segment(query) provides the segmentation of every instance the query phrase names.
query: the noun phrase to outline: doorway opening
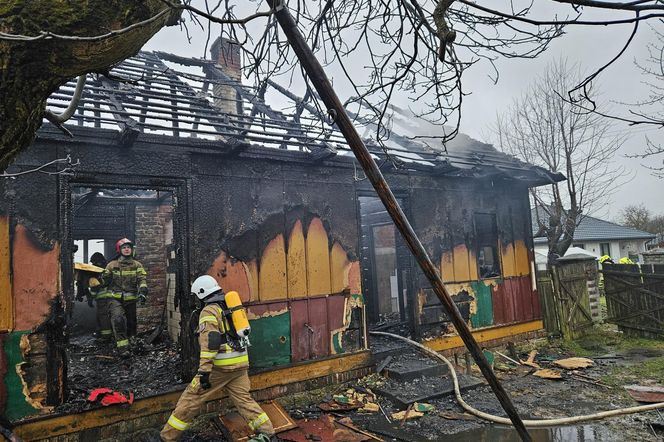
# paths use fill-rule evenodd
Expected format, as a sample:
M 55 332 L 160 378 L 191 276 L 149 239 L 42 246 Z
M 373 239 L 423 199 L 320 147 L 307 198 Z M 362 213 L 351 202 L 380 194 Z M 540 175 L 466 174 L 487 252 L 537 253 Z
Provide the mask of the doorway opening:
M 408 285 L 409 265 L 410 255 L 393 222 L 379 198 L 371 196 L 359 196 L 361 231 L 361 259 L 363 286 L 366 297 L 369 326 L 389 325 L 406 322 L 409 317 Z
M 174 230 L 176 219 L 174 190 L 141 188 L 99 187 L 82 185 L 71 187 L 71 212 L 69 236 L 73 243 L 73 273 L 69 290 L 71 294 L 67 317 L 67 403 L 63 407 L 84 406 L 86 395 L 96 388 L 104 387 L 123 392 L 131 391 L 138 396 L 156 393 L 181 382 L 181 358 L 177 346 L 180 330 L 180 320 L 176 296 L 179 264 Z M 121 258 L 116 244 L 125 237 L 133 244 L 133 251 Z M 143 285 L 148 285 L 145 302 L 141 297 Z

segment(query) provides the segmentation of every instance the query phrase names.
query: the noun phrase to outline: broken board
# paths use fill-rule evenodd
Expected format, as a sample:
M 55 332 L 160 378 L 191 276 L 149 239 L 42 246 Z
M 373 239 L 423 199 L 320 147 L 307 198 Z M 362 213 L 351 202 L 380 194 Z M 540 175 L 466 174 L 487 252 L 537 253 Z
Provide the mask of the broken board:
M 261 407 L 269 417 L 277 434 L 297 427 L 297 425 L 280 404 L 275 401 L 272 401 L 260 404 Z M 243 442 L 247 441 L 253 433 L 242 416 L 238 413 L 234 411 L 225 415 L 220 415 L 219 418 L 224 426 L 229 432 L 234 442 Z
M 625 389 L 632 398 L 639 402 L 648 403 L 655 403 L 664 402 L 664 387 L 658 386 L 647 386 L 633 385 L 629 385 L 624 387 Z

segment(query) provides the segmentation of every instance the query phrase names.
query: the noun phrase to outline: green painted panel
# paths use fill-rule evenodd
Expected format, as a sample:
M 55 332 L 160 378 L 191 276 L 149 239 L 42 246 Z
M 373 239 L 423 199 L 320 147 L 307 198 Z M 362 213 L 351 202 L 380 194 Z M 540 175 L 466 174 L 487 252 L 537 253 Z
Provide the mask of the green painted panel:
M 250 363 L 251 367 L 258 367 L 263 368 L 289 364 L 291 361 L 291 321 L 289 312 L 285 312 L 274 316 L 268 316 L 250 321 L 251 329 L 249 353 Z
M 477 281 L 470 283 L 475 293 L 475 297 L 477 306 L 476 313 L 471 316 L 471 323 L 474 328 L 478 328 L 493 325 L 494 321 L 493 316 L 492 294 L 491 287 L 486 285 L 482 282 Z
M 23 392 L 23 387 L 19 377 L 16 371 L 16 365 L 23 362 L 22 355 L 20 348 L 20 340 L 22 336 L 28 333 L 27 331 L 9 333 L 4 346 L 4 350 L 7 360 L 7 372 L 4 380 L 7 391 L 7 399 L 5 415 L 6 418 L 13 421 L 36 413 L 37 410 L 26 401 Z

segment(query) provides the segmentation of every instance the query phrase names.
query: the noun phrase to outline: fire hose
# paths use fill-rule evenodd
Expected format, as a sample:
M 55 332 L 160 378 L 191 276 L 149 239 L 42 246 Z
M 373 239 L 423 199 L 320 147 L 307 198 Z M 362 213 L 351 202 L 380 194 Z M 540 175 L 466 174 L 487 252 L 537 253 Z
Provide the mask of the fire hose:
M 417 348 L 427 355 L 444 362 L 448 367 L 453 381 L 455 398 L 461 407 L 469 413 L 482 419 L 495 423 L 506 425 L 512 425 L 511 419 L 494 415 L 480 411 L 465 402 L 462 398 L 456 372 L 452 363 L 442 355 L 415 341 L 395 334 L 385 332 L 371 331 L 370 334 L 384 336 L 400 340 L 405 342 Z M 557 426 L 602 419 L 615 416 L 649 411 L 657 409 L 664 408 L 664 402 L 659 403 L 611 410 L 584 415 L 560 418 L 529 420 L 523 420 L 524 425 L 531 428 Z

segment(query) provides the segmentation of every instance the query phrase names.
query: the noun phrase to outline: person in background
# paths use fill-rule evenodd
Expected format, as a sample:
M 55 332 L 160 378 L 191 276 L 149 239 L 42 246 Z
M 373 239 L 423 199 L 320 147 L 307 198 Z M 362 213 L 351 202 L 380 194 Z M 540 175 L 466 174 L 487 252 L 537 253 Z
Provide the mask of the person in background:
M 144 305 L 148 295 L 147 274 L 141 263 L 134 258 L 134 243 L 125 237 L 116 242 L 116 249 L 118 256 L 107 265 L 100 279 L 102 294 L 97 294 L 97 299 L 108 299 L 108 313 L 107 313 L 118 352 L 123 356 L 128 355 L 129 338 L 136 335 L 137 325 L 136 307 L 137 301 Z

